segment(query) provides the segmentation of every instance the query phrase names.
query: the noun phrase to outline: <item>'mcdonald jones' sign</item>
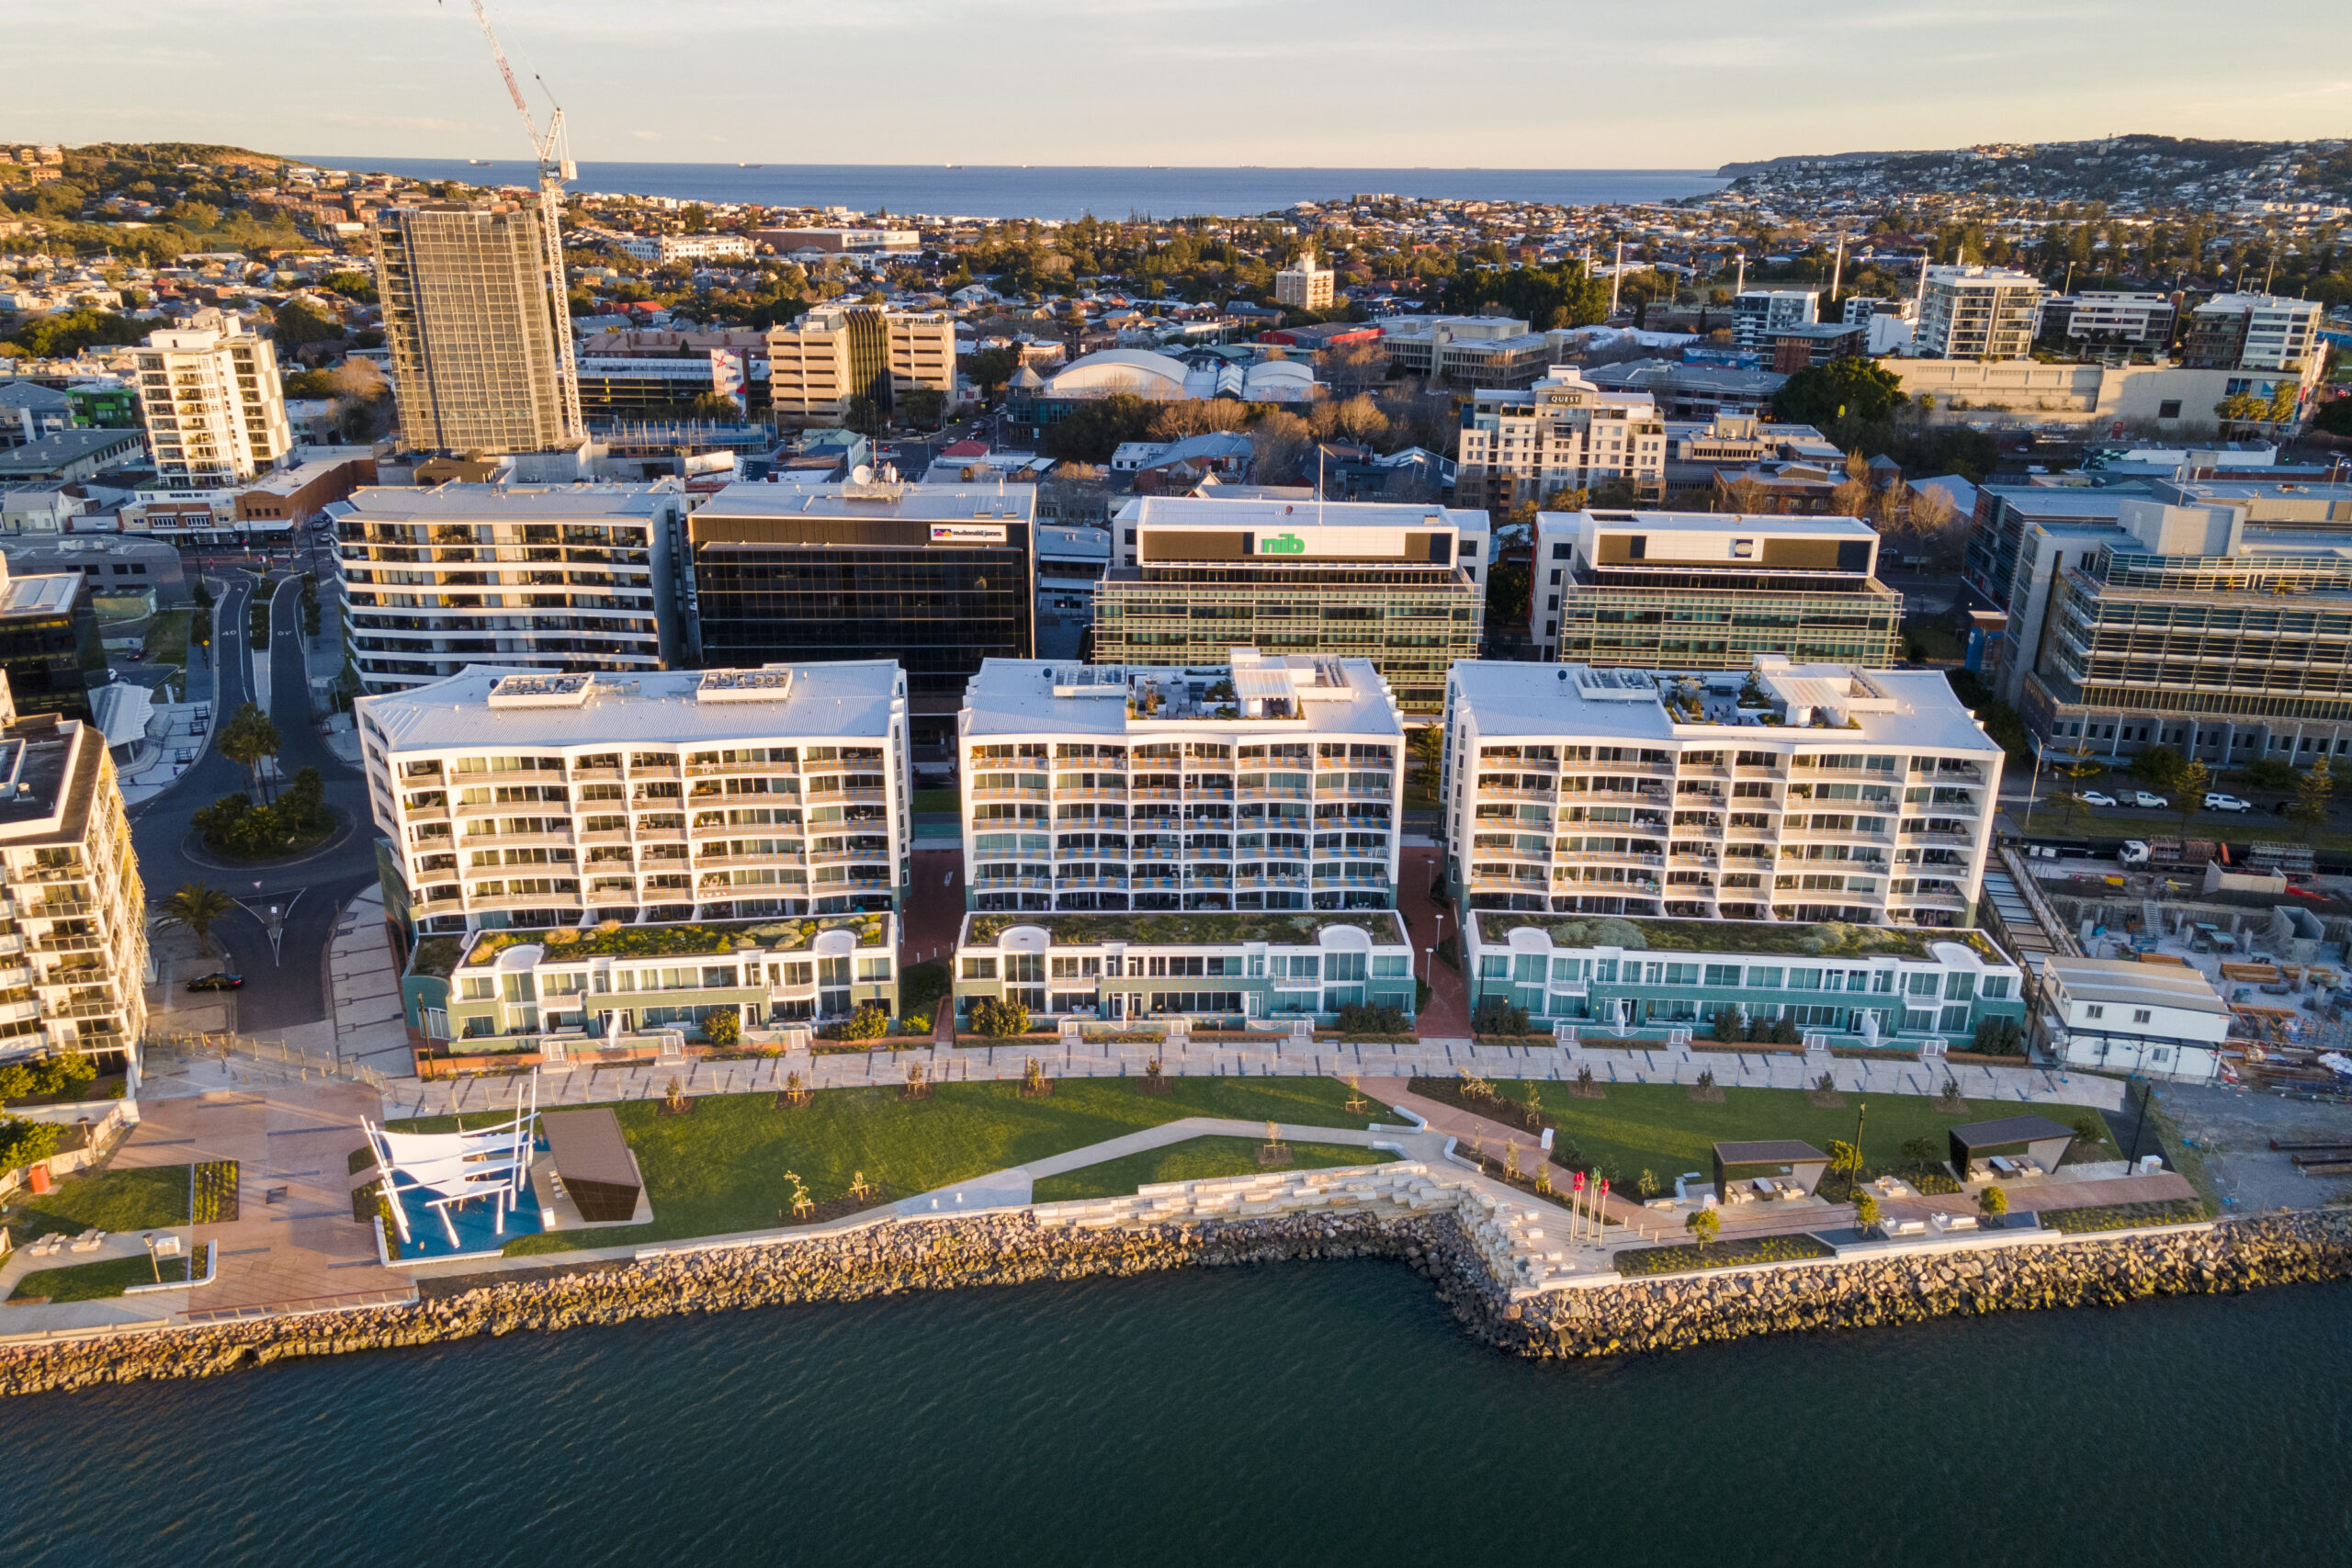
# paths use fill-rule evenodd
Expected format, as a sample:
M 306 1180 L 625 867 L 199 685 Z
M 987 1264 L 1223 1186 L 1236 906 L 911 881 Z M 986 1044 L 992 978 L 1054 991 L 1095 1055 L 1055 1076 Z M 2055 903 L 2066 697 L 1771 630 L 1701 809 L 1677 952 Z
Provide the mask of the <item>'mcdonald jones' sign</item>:
M 930 526 L 931 542 L 1002 544 L 1007 542 L 1007 530 L 1001 525 L 953 524 L 934 524 Z

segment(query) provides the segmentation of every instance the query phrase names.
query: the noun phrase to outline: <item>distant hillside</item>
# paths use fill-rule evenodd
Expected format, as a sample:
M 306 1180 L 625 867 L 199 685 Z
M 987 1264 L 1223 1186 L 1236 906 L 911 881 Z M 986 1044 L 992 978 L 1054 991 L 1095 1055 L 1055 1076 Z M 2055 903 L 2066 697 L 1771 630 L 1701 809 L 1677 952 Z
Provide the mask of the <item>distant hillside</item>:
M 1759 161 L 1726 163 L 1717 170 L 1718 176 L 1728 179 L 1784 169 L 1880 163 L 1896 158 L 1939 155 L 1932 152 L 1860 152 L 1827 154 L 1787 155 Z
M 2032 202 L 2105 202 L 2120 208 L 2288 210 L 2305 204 L 2318 208 L 2352 205 L 2352 141 L 2264 142 L 2130 135 L 2098 140 L 2033 144 L 2003 143 L 1931 152 L 1860 152 L 1727 164 L 1720 171 L 1737 193 L 1802 200 L 1835 195 L 1862 195 L 1876 197 L 1973 196 Z

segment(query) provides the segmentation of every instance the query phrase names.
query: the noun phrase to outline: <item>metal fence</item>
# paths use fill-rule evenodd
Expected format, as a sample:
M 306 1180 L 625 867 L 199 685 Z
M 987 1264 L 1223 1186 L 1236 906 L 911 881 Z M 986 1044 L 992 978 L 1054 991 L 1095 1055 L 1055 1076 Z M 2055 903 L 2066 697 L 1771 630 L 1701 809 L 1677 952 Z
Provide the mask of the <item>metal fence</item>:
M 334 1056 L 288 1045 L 286 1042 L 227 1032 L 151 1033 L 142 1043 L 142 1054 L 151 1072 L 161 1064 L 213 1061 L 226 1064 L 232 1061 L 277 1066 L 296 1081 L 338 1077 L 382 1089 L 391 1081 L 384 1074 L 359 1062 L 336 1060 Z

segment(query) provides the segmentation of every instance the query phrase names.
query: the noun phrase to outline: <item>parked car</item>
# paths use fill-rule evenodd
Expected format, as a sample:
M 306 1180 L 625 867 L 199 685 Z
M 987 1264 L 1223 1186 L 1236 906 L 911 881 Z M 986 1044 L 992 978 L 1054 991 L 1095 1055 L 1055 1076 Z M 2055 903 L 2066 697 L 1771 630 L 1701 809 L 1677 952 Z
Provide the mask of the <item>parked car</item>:
M 2250 802 L 2232 795 L 2217 793 L 2208 793 L 2203 797 L 2202 806 L 2204 810 L 2235 813 L 2250 813 L 2255 809 Z
M 2084 805 L 2098 807 L 2113 807 L 2119 805 L 2118 799 L 2102 792 L 2086 790 L 2078 793 L 2076 798 Z
M 219 971 L 196 977 L 187 983 L 187 990 L 199 992 L 233 990 L 242 987 L 243 976 L 224 971 Z
M 2169 809 L 2169 798 L 2144 791 L 2134 791 L 2127 803 L 2136 808 L 2155 809 Z

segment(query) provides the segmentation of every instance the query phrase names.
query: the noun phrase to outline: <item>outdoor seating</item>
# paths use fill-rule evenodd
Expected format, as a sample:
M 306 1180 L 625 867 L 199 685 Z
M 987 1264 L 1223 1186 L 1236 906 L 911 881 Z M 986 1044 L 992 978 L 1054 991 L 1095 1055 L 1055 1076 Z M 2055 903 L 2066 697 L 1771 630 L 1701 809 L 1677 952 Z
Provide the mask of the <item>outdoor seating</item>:
M 1939 1230 L 1946 1232 L 1974 1230 L 1978 1228 L 1978 1217 L 1972 1214 L 1951 1214 L 1939 1213 L 1933 1216 L 1933 1222 Z
M 85 1252 L 96 1250 L 105 1238 L 107 1232 L 92 1229 L 85 1232 L 71 1244 L 70 1250 L 76 1252 Z
M 1752 1178 L 1750 1184 L 1758 1197 L 1769 1200 L 1781 1195 L 1781 1190 L 1778 1183 L 1771 1179 L 1763 1177 Z
M 1887 1220 L 1882 1224 L 1882 1233 L 1889 1237 L 1923 1235 L 1928 1226 L 1926 1221 L 1918 1218 Z

